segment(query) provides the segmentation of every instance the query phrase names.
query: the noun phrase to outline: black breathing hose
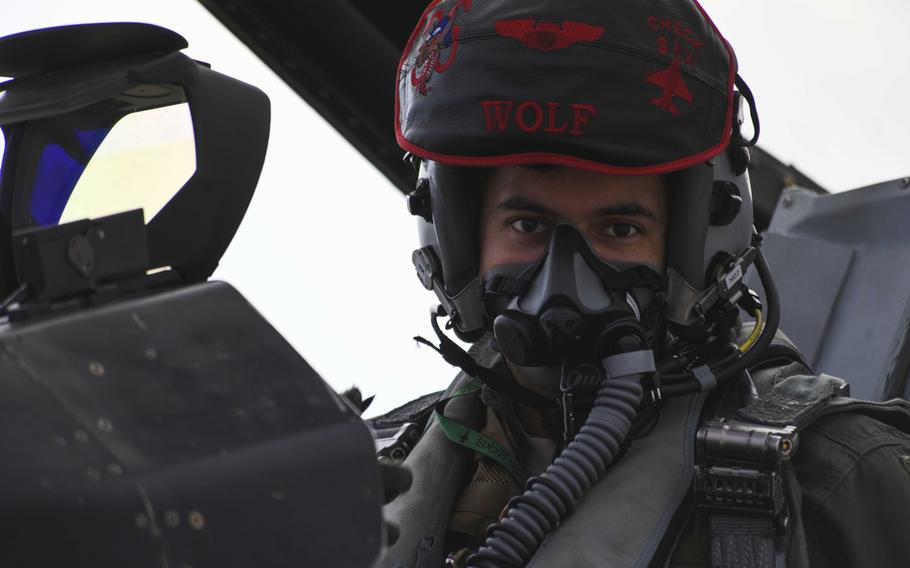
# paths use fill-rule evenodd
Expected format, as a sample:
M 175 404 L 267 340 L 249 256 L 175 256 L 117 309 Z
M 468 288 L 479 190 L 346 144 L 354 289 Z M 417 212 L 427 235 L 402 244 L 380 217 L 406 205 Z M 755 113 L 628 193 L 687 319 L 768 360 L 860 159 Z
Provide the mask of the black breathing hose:
M 575 505 L 600 478 L 620 451 L 620 445 L 627 436 L 643 396 L 643 379 L 655 370 L 652 350 L 623 352 L 603 360 L 604 373 L 594 404 L 587 419 L 575 437 L 543 474 L 530 479 L 523 494 L 512 499 L 500 521 L 490 528 L 484 543 L 467 561 L 467 568 L 496 568 L 525 566 L 544 540 L 573 509 Z

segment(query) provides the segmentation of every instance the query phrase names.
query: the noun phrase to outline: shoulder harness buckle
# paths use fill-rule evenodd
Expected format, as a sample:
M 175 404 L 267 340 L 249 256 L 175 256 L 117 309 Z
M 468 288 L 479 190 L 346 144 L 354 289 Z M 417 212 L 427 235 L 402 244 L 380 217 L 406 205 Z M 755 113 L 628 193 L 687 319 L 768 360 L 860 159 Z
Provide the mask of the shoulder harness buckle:
M 743 513 L 768 517 L 774 520 L 778 529 L 785 529 L 787 522 L 787 501 L 784 489 L 784 476 L 781 471 L 782 465 L 794 455 L 798 444 L 798 435 L 794 426 L 772 427 L 721 419 L 710 422 L 699 430 L 697 440 L 698 464 L 696 468 L 695 485 L 697 501 L 702 508 Z

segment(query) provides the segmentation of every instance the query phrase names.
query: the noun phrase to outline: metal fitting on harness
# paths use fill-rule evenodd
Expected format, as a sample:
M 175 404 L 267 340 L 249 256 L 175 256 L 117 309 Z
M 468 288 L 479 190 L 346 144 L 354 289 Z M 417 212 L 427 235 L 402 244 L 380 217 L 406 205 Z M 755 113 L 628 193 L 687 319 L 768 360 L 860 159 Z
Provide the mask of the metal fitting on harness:
M 390 436 L 384 437 L 377 435 L 374 440 L 377 453 L 377 458 L 380 463 L 399 464 L 405 459 L 421 436 L 422 430 L 420 426 L 415 423 L 408 422 L 401 425 L 395 433 Z
M 796 452 L 799 439 L 794 426 L 778 428 L 732 421 L 718 420 L 710 422 L 699 430 L 697 438 L 697 460 L 695 480 L 696 498 L 700 507 L 716 510 L 733 511 L 771 517 L 779 529 L 786 529 L 788 522 L 788 514 L 782 467 Z

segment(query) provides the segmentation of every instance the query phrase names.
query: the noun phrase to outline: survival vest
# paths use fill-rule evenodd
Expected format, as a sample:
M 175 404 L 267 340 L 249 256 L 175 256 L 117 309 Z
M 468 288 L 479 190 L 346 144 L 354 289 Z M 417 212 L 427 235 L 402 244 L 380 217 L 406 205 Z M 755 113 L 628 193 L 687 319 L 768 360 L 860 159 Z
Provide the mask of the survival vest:
M 861 414 L 910 433 L 910 403 L 898 399 L 880 404 L 852 399 L 845 381 L 828 375 L 811 376 L 800 353 L 781 333 L 750 372 L 756 389 L 745 406 L 728 394 L 706 406 L 707 392 L 666 400 L 654 431 L 634 443 L 633 447 L 579 503 L 577 508 L 548 538 L 527 566 L 664 566 L 681 545 L 678 537 L 686 523 L 702 522 L 709 531 L 709 550 L 705 552 L 711 566 L 733 568 L 800 567 L 809 565 L 798 501 L 798 484 L 792 463 L 799 450 L 800 434 L 820 418 L 839 413 Z M 436 568 L 443 565 L 445 540 L 450 514 L 472 461 L 471 452 L 452 443 L 432 415 L 435 404 L 472 383 L 462 372 L 446 391 L 430 394 L 371 421 L 376 430 L 380 460 L 402 459 L 415 476 L 411 489 L 391 503 L 384 514 L 402 530 L 396 543 L 386 550 L 378 566 L 400 568 Z M 475 396 L 454 397 L 445 407 L 445 416 L 478 431 L 484 427 L 485 408 Z M 471 353 L 481 363 L 490 366 L 497 356 L 485 343 L 477 343 Z M 697 565 L 670 562 L 669 566 Z

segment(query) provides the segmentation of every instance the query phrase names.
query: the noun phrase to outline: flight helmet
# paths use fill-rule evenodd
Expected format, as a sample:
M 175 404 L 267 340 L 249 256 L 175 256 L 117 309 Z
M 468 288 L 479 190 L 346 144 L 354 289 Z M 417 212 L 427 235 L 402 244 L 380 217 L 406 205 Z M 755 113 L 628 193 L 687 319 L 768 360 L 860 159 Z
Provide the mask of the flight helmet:
M 715 302 L 740 300 L 746 292 L 741 285 L 742 273 L 754 259 L 751 194 L 747 169 L 748 153 L 740 129 L 747 100 L 757 135 L 757 118 L 750 92 L 738 76 L 734 51 L 695 0 L 662 0 L 645 4 L 631 0 L 517 1 L 438 0 L 429 5 L 410 38 L 398 68 L 395 110 L 397 141 L 419 168 L 416 188 L 408 197 L 409 210 L 418 217 L 420 246 L 412 255 L 421 283 L 436 294 L 458 337 L 471 342 L 492 328 L 494 315 L 489 310 L 489 284 L 479 272 L 478 216 L 482 189 L 492 167 L 546 163 L 620 175 L 663 174 L 670 196 L 667 258 L 661 293 L 665 318 L 683 335 L 703 336 L 717 322 L 710 312 Z

